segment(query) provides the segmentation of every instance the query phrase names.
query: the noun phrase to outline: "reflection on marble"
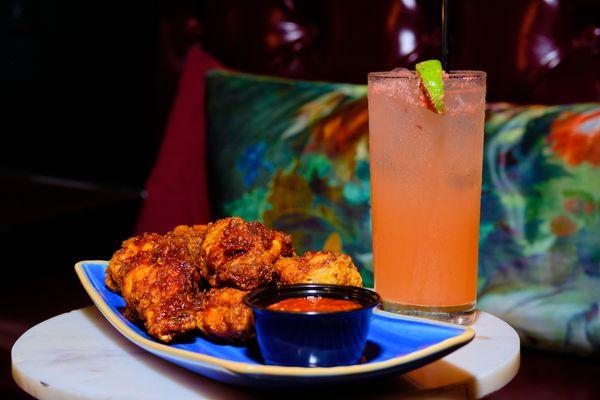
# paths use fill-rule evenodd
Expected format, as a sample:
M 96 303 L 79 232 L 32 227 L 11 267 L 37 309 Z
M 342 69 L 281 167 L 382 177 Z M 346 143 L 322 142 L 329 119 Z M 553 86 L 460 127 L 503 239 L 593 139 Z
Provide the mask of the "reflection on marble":
M 282 390 L 272 391 L 261 389 L 230 386 L 213 381 L 171 364 L 149 354 L 126 340 L 105 320 L 96 308 L 89 307 L 57 316 L 30 329 L 16 342 L 12 350 L 13 376 L 20 387 L 38 399 L 213 399 L 217 398 L 256 399 L 282 398 Z M 487 313 L 480 313 L 477 321 L 473 326 L 477 334 L 472 342 L 441 360 L 403 375 L 378 379 L 359 385 L 345 385 L 333 388 L 290 390 L 285 395 L 286 399 L 322 397 L 401 398 L 478 398 L 499 389 L 513 378 L 519 367 L 519 338 L 515 331 L 503 321 Z

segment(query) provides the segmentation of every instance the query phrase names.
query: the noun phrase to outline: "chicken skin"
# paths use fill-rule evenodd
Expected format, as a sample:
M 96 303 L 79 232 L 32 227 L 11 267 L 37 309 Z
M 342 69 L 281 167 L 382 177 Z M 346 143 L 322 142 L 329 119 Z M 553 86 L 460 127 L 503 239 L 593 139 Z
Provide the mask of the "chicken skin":
M 197 326 L 208 337 L 224 342 L 242 342 L 247 340 L 254 336 L 254 326 L 252 310 L 243 303 L 243 299 L 247 292 L 231 288 L 213 289 L 203 293 L 202 309 L 197 318 Z
M 199 262 L 201 247 L 208 225 L 195 225 L 191 226 L 183 225 L 179 225 L 165 235 L 167 236 L 176 237 L 184 242 L 192 258 L 197 262 Z
M 126 316 L 131 320 L 139 320 L 144 322 L 148 334 L 164 342 L 168 342 L 196 328 L 197 315 L 201 308 L 200 290 L 198 284 L 200 277 L 195 261 L 191 256 L 185 241 L 182 237 L 174 235 L 143 234 L 126 240 L 123 244 L 122 248 L 115 253 L 109 263 L 106 278 L 106 284 L 112 290 L 121 294 L 126 302 Z
M 308 283 L 334 284 L 356 286 L 362 286 L 362 279 L 357 268 L 349 255 L 326 251 L 318 251 L 316 252 L 306 252 L 303 256 L 279 259 L 275 264 L 275 269 L 279 277 L 279 282 L 285 284 Z
M 284 233 L 269 229 L 259 222 L 249 222 L 237 217 L 232 217 L 219 220 L 208 225 L 200 251 L 200 268 L 202 276 L 206 279 L 211 287 L 229 287 L 249 291 L 274 281 L 276 275 L 273 266 L 274 262 L 281 257 L 293 256 L 294 252 L 290 236 Z

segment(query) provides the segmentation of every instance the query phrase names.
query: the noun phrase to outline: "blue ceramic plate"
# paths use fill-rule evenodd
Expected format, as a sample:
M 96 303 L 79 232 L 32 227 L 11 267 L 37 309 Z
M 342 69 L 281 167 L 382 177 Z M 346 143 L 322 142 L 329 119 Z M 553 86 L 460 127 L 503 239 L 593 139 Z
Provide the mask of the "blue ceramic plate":
M 448 354 L 469 342 L 475 336 L 472 328 L 400 316 L 376 310 L 373 317 L 367 343 L 361 363 L 355 365 L 325 368 L 282 367 L 265 365 L 262 361 L 256 343 L 245 346 L 233 346 L 214 343 L 198 335 L 177 343 L 167 345 L 157 342 L 142 329 L 126 319 L 121 312 L 125 305 L 123 298 L 106 288 L 104 279 L 107 261 L 83 261 L 76 264 L 75 269 L 85 289 L 104 316 L 117 330 L 136 345 L 161 358 L 207 377 L 223 382 L 241 385 L 264 386 L 282 386 L 331 383 L 367 378 L 395 373 L 403 373 L 432 362 Z

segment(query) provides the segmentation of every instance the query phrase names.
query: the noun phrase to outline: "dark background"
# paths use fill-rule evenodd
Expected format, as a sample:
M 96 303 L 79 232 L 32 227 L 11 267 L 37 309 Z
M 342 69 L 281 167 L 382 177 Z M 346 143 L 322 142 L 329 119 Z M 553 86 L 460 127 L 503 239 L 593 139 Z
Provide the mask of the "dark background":
M 0 282 L 0 399 L 12 399 L 22 395 L 10 376 L 10 348 L 19 335 L 31 326 L 54 315 L 90 304 L 90 300 L 80 288 L 73 271 L 74 262 L 83 259 L 108 259 L 121 240 L 131 234 L 140 205 L 143 185 L 155 158 L 168 108 L 161 102 L 159 78 L 159 4 L 151 1 L 115 1 L 3 0 L 0 6 L 0 247 L 2 257 L 2 278 Z
M 11 0 L 3 2 L 3 23 L 6 39 L 2 53 L 1 86 L 3 143 L 0 152 L 1 167 L 82 180 L 136 186 L 140 187 L 154 159 L 160 131 L 156 92 L 159 7 L 150 2 L 138 1 L 51 1 Z
M 3 277 L 0 281 L 0 399 L 25 397 L 10 379 L 10 347 L 27 328 L 54 315 L 91 304 L 76 279 L 72 267 L 80 259 L 108 259 L 120 242 L 132 233 L 143 198 L 143 186 L 155 160 L 173 96 L 182 59 L 190 43 L 202 38 L 207 49 L 230 67 L 258 73 L 356 82 L 370 70 L 410 64 L 425 56 L 434 56 L 439 52 L 440 32 L 435 23 L 439 10 L 423 1 L 420 13 L 401 15 L 399 21 L 422 33 L 418 51 L 389 58 L 388 39 L 374 28 L 385 22 L 386 9 L 393 1 L 346 2 L 336 1 L 230 1 L 4 0 L 0 7 L 0 244 Z M 597 361 L 536 351 L 525 351 L 522 370 L 516 380 L 493 398 L 594 398 L 600 368 Z M 498 82 L 491 87 L 492 99 L 549 103 L 598 96 L 599 87 L 562 80 L 581 89 L 579 93 L 564 91 L 562 84 L 537 86 L 541 78 L 551 81 L 558 72 L 541 68 L 532 61 L 530 71 L 520 76 L 509 66 L 489 78 Z M 547 29 L 566 39 L 556 42 L 562 59 L 563 76 L 576 76 L 583 62 L 591 72 L 598 66 L 597 50 L 600 33 L 586 26 L 597 23 L 600 14 L 580 11 L 579 4 L 591 10 L 595 1 L 573 0 L 560 9 L 561 15 L 578 14 L 577 23 L 561 24 Z M 469 46 L 453 47 L 457 66 L 486 69 L 493 67 L 502 55 L 479 51 L 489 45 L 485 35 L 473 35 L 473 31 L 502 35 L 512 44 L 515 21 L 494 24 L 488 18 L 469 17 L 469 23 L 455 26 L 453 46 L 469 40 Z M 247 46 L 247 42 L 278 31 L 273 15 L 296 22 L 301 37 L 290 43 L 283 41 L 276 55 L 268 49 Z M 486 13 L 497 17 L 522 7 L 525 2 L 473 1 L 458 3 L 452 13 Z M 573 32 L 582 33 L 578 46 L 591 49 L 573 55 L 565 49 L 574 42 Z M 556 15 L 542 10 L 536 24 L 550 23 Z M 378 24 L 359 24 L 362 19 L 373 17 Z M 367 56 L 357 57 L 352 51 L 362 47 Z M 513 76 L 517 80 L 508 85 L 504 78 Z M 343 36 L 343 45 L 330 46 Z M 270 7 L 278 8 L 278 14 L 268 13 Z M 297 8 L 286 6 L 297 2 Z

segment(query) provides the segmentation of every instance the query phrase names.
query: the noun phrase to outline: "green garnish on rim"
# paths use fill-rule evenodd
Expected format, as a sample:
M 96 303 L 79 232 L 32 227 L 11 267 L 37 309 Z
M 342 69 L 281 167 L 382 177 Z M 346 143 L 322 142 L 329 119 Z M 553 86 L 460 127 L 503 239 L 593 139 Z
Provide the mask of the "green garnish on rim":
M 444 113 L 444 95 L 443 70 L 439 60 L 428 60 L 416 64 L 416 70 L 421 82 L 422 89 L 428 102 L 436 113 L 440 114 Z

